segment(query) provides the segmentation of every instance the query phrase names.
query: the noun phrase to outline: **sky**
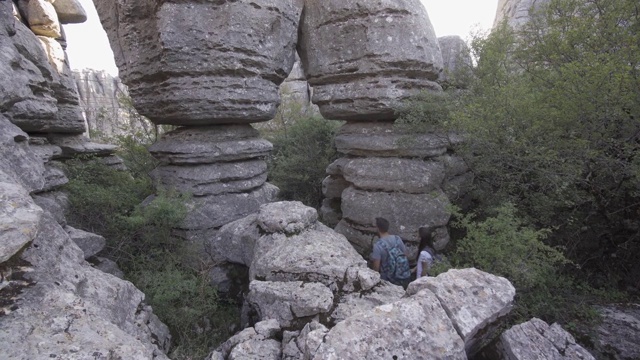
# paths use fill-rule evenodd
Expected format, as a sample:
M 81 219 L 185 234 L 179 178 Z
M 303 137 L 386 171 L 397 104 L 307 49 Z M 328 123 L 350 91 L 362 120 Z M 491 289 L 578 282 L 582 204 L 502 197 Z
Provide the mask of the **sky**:
M 437 36 L 458 35 L 467 41 L 472 32 L 490 30 L 496 13 L 498 0 L 421 0 L 426 8 Z M 88 21 L 82 24 L 64 25 L 68 45 L 67 52 L 70 60 L 70 64 L 73 69 L 79 69 L 90 68 L 100 70 L 104 70 L 113 75 L 118 73 L 106 35 L 100 23 L 92 0 L 79 0 L 87 11 Z

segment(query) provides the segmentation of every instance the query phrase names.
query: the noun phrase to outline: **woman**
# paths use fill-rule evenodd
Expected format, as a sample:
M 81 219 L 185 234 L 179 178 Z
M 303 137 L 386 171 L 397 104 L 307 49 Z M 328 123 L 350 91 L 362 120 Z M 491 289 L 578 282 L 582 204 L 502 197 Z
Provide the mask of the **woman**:
M 433 265 L 435 258 L 435 251 L 433 245 L 433 239 L 431 233 L 428 228 L 423 227 L 419 229 L 419 235 L 421 240 L 418 249 L 418 257 L 416 273 L 416 279 L 428 275 L 429 268 Z

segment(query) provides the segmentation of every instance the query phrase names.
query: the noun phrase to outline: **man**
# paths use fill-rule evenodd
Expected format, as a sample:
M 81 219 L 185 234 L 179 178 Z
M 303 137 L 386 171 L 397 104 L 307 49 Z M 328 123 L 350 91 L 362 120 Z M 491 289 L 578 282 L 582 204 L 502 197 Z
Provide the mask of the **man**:
M 375 218 L 379 240 L 374 244 L 371 256 L 371 266 L 373 270 L 380 272 L 381 278 L 406 288 L 410 280 L 410 270 L 407 255 L 407 249 L 399 236 L 389 234 L 389 221 L 383 218 Z

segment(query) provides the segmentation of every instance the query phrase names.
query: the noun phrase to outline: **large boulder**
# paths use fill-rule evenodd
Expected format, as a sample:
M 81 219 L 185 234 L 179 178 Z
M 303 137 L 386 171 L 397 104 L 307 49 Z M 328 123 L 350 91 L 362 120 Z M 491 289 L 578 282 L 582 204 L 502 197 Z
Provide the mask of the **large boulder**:
M 96 3 L 98 12 L 109 37 L 123 81 L 129 88 L 137 110 L 157 124 L 190 125 L 203 125 L 258 122 L 272 119 L 279 103 L 278 87 L 290 72 L 294 62 L 299 22 L 303 6 L 302 0 L 281 2 L 276 0 L 246 1 L 191 1 L 169 2 L 154 0 L 129 1 L 123 0 L 109 0 Z
M 440 81 L 444 83 L 459 87 L 465 87 L 468 83 L 467 76 L 470 76 L 473 65 L 470 50 L 465 41 L 459 36 L 455 35 L 451 36 L 438 37 L 439 45 L 442 53 L 444 69 L 442 77 Z
M 6 279 L 8 288 L 3 289 L 17 295 L 8 302 L 4 301 L 0 323 L 0 341 L 3 345 L 3 356 L 12 359 L 40 359 L 54 356 L 72 359 L 101 358 L 113 357 L 127 359 L 167 359 L 163 352 L 168 350 L 170 336 L 168 330 L 143 302 L 144 294 L 137 289 L 132 284 L 92 268 L 84 260 L 84 255 L 67 234 L 49 215 L 45 214 L 38 229 L 38 235 L 24 252 Z
M 261 360 L 282 360 L 282 347 L 278 337 L 282 332 L 277 322 L 274 318 L 256 323 L 254 327 L 247 328 L 238 333 L 226 341 L 207 358 L 207 360 L 225 360 L 223 359 L 236 360 L 252 359 Z
M 84 9 L 81 4 L 78 0 L 55 0 L 53 6 L 57 14 L 59 20 L 61 24 L 71 24 L 82 23 L 87 20 L 87 15 Z
M 311 359 L 417 359 L 466 359 L 464 344 L 436 296 L 427 289 L 411 297 L 377 307 L 371 310 L 354 315 L 339 323 L 323 336 L 319 347 L 310 349 L 310 353 L 304 355 Z
M 442 68 L 442 61 L 436 37 L 425 8 L 419 0 L 385 0 L 373 2 L 365 2 L 353 0 L 329 0 L 325 1 L 307 1 L 301 26 L 300 55 L 309 82 L 313 89 L 313 102 L 318 105 L 323 116 L 328 119 L 347 120 L 392 120 L 396 118 L 395 109 L 399 102 L 425 89 L 442 90 L 436 82 Z
M 509 360 L 549 359 L 596 360 L 590 353 L 575 342 L 575 339 L 558 324 L 549 325 L 540 319 L 534 318 L 528 322 L 516 325 L 503 333 L 500 338 L 500 345 L 504 359 Z
M 636 304 L 631 304 L 627 305 L 612 305 L 600 307 L 598 309 L 602 319 L 596 330 L 595 348 L 603 358 L 622 360 L 640 359 L 640 345 L 638 341 L 640 338 L 640 305 Z
M 465 350 L 470 358 L 492 339 L 499 324 L 498 320 L 511 311 L 515 294 L 515 288 L 507 279 L 499 277 L 474 269 L 465 269 L 461 270 L 453 269 L 436 277 L 422 277 L 411 283 L 407 290 L 407 295 L 413 295 L 424 289 L 429 289 L 438 299 L 447 313 L 458 333 L 465 343 Z

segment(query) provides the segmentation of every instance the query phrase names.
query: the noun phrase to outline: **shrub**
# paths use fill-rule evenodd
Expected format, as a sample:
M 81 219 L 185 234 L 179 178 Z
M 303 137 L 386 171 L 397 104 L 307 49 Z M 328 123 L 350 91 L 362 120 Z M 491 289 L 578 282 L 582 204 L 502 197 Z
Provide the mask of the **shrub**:
M 274 144 L 274 150 L 269 162 L 269 180 L 281 189 L 281 198 L 288 200 L 297 200 L 317 209 L 321 206 L 322 198 L 322 181 L 326 176 L 326 168 L 338 156 L 332 143 L 340 123 L 333 121 L 328 121 L 322 118 L 305 116 L 275 132 L 270 134 L 269 140 Z

